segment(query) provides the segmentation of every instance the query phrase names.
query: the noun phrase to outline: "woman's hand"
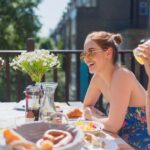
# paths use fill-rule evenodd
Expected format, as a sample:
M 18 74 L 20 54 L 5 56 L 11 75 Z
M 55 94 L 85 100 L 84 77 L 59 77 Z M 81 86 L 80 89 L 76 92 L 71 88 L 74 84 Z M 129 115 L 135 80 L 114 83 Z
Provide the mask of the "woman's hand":
M 140 52 L 139 56 L 144 60 L 144 64 L 146 72 L 149 78 L 150 78 L 150 45 L 146 44 L 143 44 L 138 46 Z

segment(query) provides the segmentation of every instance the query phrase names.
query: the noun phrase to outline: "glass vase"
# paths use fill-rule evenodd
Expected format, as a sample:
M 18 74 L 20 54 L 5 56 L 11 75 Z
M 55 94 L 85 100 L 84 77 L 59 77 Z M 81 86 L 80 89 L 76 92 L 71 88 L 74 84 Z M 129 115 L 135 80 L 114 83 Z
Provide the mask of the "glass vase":
M 41 102 L 40 113 L 40 119 L 44 121 L 49 121 L 50 117 L 52 113 L 56 112 L 56 109 L 54 103 L 54 97 L 56 88 L 58 84 L 59 83 L 53 82 L 42 82 L 40 83 L 41 85 L 42 90 L 43 88 L 44 94 Z

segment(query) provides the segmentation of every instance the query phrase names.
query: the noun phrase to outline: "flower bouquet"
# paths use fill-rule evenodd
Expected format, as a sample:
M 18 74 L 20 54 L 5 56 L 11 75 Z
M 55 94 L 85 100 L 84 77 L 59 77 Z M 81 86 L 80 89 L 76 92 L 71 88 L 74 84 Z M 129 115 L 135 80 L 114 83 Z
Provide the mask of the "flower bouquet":
M 37 82 L 41 82 L 43 75 L 54 67 L 59 67 L 60 65 L 60 61 L 59 63 L 58 57 L 53 54 L 49 54 L 49 51 L 47 50 L 36 50 L 32 52 L 24 52 L 20 55 L 14 58 L 10 64 L 15 70 L 19 70 L 23 72 L 28 74 L 31 77 L 32 81 Z

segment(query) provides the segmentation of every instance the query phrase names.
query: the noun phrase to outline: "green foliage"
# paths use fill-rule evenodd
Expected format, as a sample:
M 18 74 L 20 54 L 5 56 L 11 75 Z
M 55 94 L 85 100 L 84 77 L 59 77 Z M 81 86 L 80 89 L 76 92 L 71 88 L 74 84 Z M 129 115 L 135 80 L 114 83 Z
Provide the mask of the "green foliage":
M 0 49 L 24 49 L 26 44 L 25 41 L 30 37 L 36 37 L 36 34 L 39 30 L 41 26 L 40 21 L 39 23 L 38 17 L 34 12 L 34 10 L 38 5 L 41 1 L 42 0 L 1 0 L 0 5 Z
M 61 50 L 61 48 L 62 50 L 64 45 L 62 37 L 60 36 L 58 36 L 58 39 L 56 45 L 57 49 Z
M 35 10 L 42 0 L 0 0 L 0 50 L 6 50 L 10 49 L 11 50 L 15 49 L 18 50 L 25 49 L 26 47 L 26 42 L 29 37 L 35 38 L 37 37 L 37 33 L 41 27 L 41 24 L 37 15 L 36 15 L 34 10 Z M 7 87 L 6 82 L 6 69 L 5 67 L 1 70 L 0 75 L 0 99 L 3 101 L 9 100 L 13 100 L 16 101 L 17 99 L 17 82 L 19 81 L 15 74 L 17 74 L 14 70 L 10 69 L 10 87 L 11 85 L 10 91 L 11 95 L 10 99 L 7 98 L 6 87 Z M 20 86 L 23 90 L 21 89 L 22 92 L 24 89 L 26 82 L 26 77 L 22 75 L 20 80 L 22 81 L 22 85 Z M 24 96 L 23 92 L 22 95 L 23 96 Z
M 56 47 L 53 39 L 51 38 L 39 38 L 39 36 L 36 40 L 36 44 L 35 42 L 36 46 L 37 49 L 42 49 L 51 50 L 56 49 Z

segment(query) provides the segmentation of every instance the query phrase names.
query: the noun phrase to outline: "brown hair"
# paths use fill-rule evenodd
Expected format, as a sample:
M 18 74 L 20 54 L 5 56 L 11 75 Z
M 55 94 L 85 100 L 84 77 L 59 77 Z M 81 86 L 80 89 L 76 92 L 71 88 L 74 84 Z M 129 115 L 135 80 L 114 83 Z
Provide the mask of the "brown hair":
M 103 49 L 108 49 L 110 46 L 113 50 L 113 64 L 116 64 L 118 56 L 118 46 L 122 41 L 122 36 L 120 34 L 116 34 L 103 31 L 98 31 L 100 32 L 93 32 L 87 35 L 86 40 L 88 39 L 93 41 Z

